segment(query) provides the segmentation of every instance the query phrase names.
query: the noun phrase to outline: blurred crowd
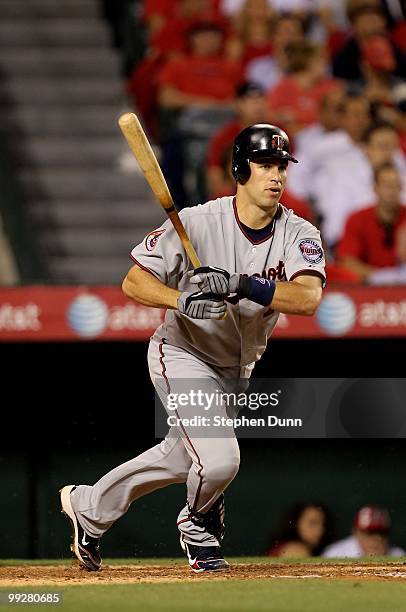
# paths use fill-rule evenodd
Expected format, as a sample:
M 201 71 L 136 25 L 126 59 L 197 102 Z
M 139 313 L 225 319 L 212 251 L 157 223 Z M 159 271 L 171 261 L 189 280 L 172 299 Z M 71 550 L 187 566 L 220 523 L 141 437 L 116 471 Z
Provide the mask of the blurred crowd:
M 281 201 L 286 206 L 320 227 L 328 258 L 329 281 L 377 284 L 406 284 L 406 25 L 400 0 L 164 0 L 126 1 L 137 49 L 132 61 L 124 33 L 122 4 L 104 0 L 105 12 L 112 24 L 115 44 L 123 50 L 123 69 L 130 98 L 161 154 L 160 161 L 176 204 L 180 208 L 236 192 L 230 168 L 233 139 L 244 126 L 261 122 L 275 123 L 286 130 L 293 144 L 294 154 L 300 163 L 289 168 L 287 187 Z
M 295 558 L 317 556 L 332 558 L 349 558 L 375 556 L 387 556 L 398 557 L 406 555 L 405 551 L 391 542 L 390 534 L 391 530 L 391 520 L 387 509 L 374 506 L 364 506 L 357 511 L 353 519 L 349 535 L 343 539 L 334 542 L 334 529 L 331 515 L 325 506 L 317 502 L 310 503 L 298 503 L 291 507 L 282 518 L 280 525 L 271 539 L 269 549 L 265 552 L 269 556 Z

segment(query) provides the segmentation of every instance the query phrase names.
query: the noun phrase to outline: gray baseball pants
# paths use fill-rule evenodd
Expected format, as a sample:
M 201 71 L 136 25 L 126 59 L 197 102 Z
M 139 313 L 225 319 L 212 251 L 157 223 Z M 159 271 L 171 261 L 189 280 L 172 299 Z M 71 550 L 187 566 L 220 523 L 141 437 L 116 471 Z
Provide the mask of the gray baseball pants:
M 222 429 L 221 437 L 194 437 L 196 430 L 182 424 L 181 427 L 172 427 L 164 440 L 140 455 L 113 469 L 93 485 L 79 485 L 71 495 L 72 506 L 83 529 L 92 537 L 101 537 L 114 522 L 126 513 L 132 502 L 157 489 L 176 483 L 187 483 L 187 499 L 191 507 L 199 513 L 206 513 L 236 475 L 239 467 L 239 447 L 232 426 Z M 151 379 L 164 405 L 168 393 L 173 393 L 177 379 L 204 379 L 204 390 L 213 391 L 219 388 L 219 378 L 230 378 L 249 377 L 250 369 L 230 368 L 215 369 L 184 350 L 151 338 L 148 353 L 148 362 Z M 178 516 L 178 526 L 184 541 L 194 545 L 219 546 L 219 541 L 202 527 L 196 525 L 189 520 L 186 505 Z M 189 416 L 188 407 L 177 406 L 179 417 Z M 226 416 L 225 407 L 221 406 L 218 411 Z

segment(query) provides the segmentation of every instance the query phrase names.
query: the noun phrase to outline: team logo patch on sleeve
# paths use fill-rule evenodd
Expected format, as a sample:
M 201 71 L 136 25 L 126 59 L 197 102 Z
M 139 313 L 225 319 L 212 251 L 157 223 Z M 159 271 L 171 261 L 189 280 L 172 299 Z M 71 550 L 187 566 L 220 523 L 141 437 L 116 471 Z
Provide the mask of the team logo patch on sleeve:
M 156 230 L 151 232 L 146 236 L 145 241 L 145 246 L 148 251 L 152 251 L 155 247 L 160 237 L 165 231 L 165 229 L 160 229 L 162 230 Z
M 312 240 L 308 239 L 304 239 L 299 242 L 299 249 L 305 261 L 309 263 L 316 264 L 320 263 L 323 259 L 324 255 L 322 247 L 316 242 Z

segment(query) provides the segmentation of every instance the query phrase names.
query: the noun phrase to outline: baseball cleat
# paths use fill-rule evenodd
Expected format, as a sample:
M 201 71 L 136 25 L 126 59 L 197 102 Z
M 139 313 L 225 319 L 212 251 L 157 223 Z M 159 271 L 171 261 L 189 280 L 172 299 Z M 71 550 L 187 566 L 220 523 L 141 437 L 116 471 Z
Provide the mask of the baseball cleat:
M 70 521 L 72 529 L 72 537 L 71 550 L 75 555 L 81 564 L 89 571 L 97 571 L 101 568 L 102 561 L 99 550 L 100 548 L 100 538 L 94 538 L 88 535 L 81 526 L 74 511 L 71 503 L 70 494 L 77 487 L 74 485 L 66 485 L 60 491 L 60 495 L 62 508 L 62 512 Z
M 230 567 L 227 561 L 223 557 L 220 547 L 213 546 L 209 547 L 196 546 L 185 542 L 181 539 L 181 546 L 187 557 L 191 569 L 196 573 L 200 573 L 210 571 L 228 571 Z

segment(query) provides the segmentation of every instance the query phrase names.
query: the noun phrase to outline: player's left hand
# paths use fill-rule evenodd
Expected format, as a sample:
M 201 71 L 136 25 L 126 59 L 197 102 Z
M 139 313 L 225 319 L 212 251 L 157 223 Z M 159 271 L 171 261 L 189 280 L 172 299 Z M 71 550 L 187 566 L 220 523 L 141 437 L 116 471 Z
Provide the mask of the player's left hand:
M 194 269 L 190 282 L 197 285 L 202 292 L 207 293 L 212 293 L 222 297 L 228 296 L 229 294 L 236 293 L 238 286 L 240 274 L 231 274 L 223 269 L 212 266 L 203 266 L 198 268 Z

